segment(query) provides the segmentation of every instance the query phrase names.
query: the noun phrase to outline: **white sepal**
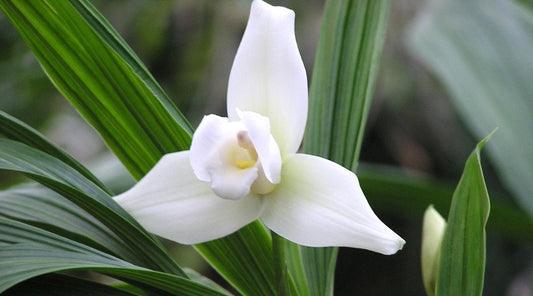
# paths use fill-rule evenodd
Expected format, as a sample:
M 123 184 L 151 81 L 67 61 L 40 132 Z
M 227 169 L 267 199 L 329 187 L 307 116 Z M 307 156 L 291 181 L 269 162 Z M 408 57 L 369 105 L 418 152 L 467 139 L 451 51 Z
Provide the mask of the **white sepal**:
M 184 151 L 165 155 L 147 175 L 128 191 L 115 197 L 116 201 L 149 231 L 155 234 L 174 241 L 185 244 L 196 244 L 216 239 L 232 233 L 256 219 L 260 214 L 262 206 L 261 199 L 253 194 L 239 200 L 229 200 L 223 199 L 216 195 L 207 183 L 197 179 L 190 165 L 189 158 L 190 152 Z
M 249 20 L 231 70 L 228 87 L 228 116 L 231 121 L 238 120 L 237 109 L 255 112 L 270 119 L 272 134 L 280 148 L 282 155 L 295 153 L 301 144 L 307 118 L 308 98 L 307 79 L 305 69 L 297 47 L 294 31 L 294 12 L 284 7 L 274 7 L 262 1 L 256 0 L 252 4 Z
M 385 225 L 374 213 L 370 207 L 360 187 L 357 177 L 350 171 L 335 163 L 320 157 L 302 154 L 296 154 L 285 162 L 282 171 L 282 180 L 274 192 L 265 198 L 265 209 L 261 217 L 266 226 L 275 232 L 289 240 L 302 245 L 315 247 L 342 246 L 366 249 L 384 254 L 394 254 L 404 245 L 405 241 Z

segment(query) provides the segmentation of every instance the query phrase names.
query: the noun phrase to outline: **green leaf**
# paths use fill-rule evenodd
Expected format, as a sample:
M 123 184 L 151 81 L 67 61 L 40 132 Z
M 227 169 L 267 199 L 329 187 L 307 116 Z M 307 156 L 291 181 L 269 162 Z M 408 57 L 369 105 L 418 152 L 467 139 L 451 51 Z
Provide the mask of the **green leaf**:
M 275 295 L 276 291 L 274 280 L 274 274 L 271 237 L 268 231 L 261 222 L 255 221 L 239 231 L 224 238 L 194 246 L 200 253 L 225 279 L 244 295 L 264 296 Z
M 310 113 L 303 147 L 306 152 L 329 158 L 334 161 L 350 169 L 355 170 L 358 160 L 368 113 L 373 95 L 375 82 L 383 45 L 390 4 L 388 0 L 371 1 L 367 0 L 353 0 L 335 1 L 329 0 L 326 4 L 315 63 L 310 92 Z
M 69 270 L 94 270 L 123 280 L 144 289 L 148 288 L 152 291 L 165 291 L 177 295 L 217 295 L 225 295 L 184 278 L 139 267 L 87 246 L 23 223 L 0 217 L 0 275 L 0 292 L 5 290 L 22 281 L 41 275 L 53 272 Z
M 284 242 L 285 248 L 285 257 L 287 258 L 287 262 L 286 262 L 289 275 L 292 281 L 291 284 L 292 284 L 291 289 L 295 289 L 292 295 L 307 296 L 311 295 L 311 292 L 310 292 L 305 269 L 301 252 L 300 246 L 287 240 Z
M 453 196 L 446 228 L 441 246 L 436 288 L 436 296 L 466 295 L 482 295 L 483 289 L 484 275 L 486 256 L 486 238 L 485 227 L 488 219 L 490 208 L 489 198 L 480 162 L 480 150 L 491 135 L 479 143 L 467 160 L 462 177 Z
M 73 203 L 54 192 L 46 188 L 36 185 L 31 186 L 21 186 L 0 192 L 0 215 L 18 221 L 43 229 L 86 245 L 121 258 L 129 262 L 142 264 L 129 245 L 119 238 L 108 228 L 92 216 Z
M 19 295 L 26 296 L 69 296 L 73 295 L 80 296 L 107 295 L 105 296 L 127 296 L 136 295 L 112 287 L 81 279 L 64 275 L 56 274 L 50 274 L 48 275 L 40 276 L 21 283 L 5 291 L 2 295 L 7 296 L 15 296 Z
M 533 152 L 533 137 L 529 136 L 533 127 L 533 85 L 531 81 L 533 62 L 531 51 L 533 47 L 533 11 L 522 6 L 517 1 L 497 0 L 492 1 L 474 0 L 439 0 L 432 3 L 423 12 L 414 23 L 410 32 L 409 44 L 412 50 L 437 76 L 442 82 L 458 112 L 473 134 L 480 138 L 489 133 L 494 127 L 499 126 L 498 139 L 488 149 L 488 155 L 497 168 L 502 180 L 524 208 L 533 216 L 533 200 L 530 195 L 533 190 Z
M 232 293 L 230 293 L 225 289 L 212 280 L 192 269 L 188 268 L 184 268 L 184 270 L 187 274 L 189 278 L 190 279 L 195 282 L 199 283 L 207 287 L 211 288 L 220 292 L 226 294 L 230 295 Z
M 383 45 L 390 4 L 390 0 L 346 0 L 342 1 L 328 0 L 326 4 L 320 35 L 310 91 L 310 112 L 303 147 L 304 152 L 328 158 L 352 170 L 356 170 L 368 112 L 371 104 L 378 67 Z M 338 251 L 336 248 L 302 248 L 302 255 L 311 295 L 333 295 L 334 270 Z
M 192 129 L 132 51 L 96 10 L 87 1 L 0 1 L 0 6 L 23 37 L 55 85 L 93 127 L 97 129 L 108 145 L 136 178 L 142 177 L 159 159 L 165 153 L 188 149 L 190 144 Z
M 184 278 L 137 267 L 115 258 L 108 258 L 62 250 L 37 244 L 15 244 L 0 247 L 0 270 L 3 276 L 0 280 L 0 292 L 22 281 L 36 276 L 53 272 L 71 270 L 91 270 L 103 273 L 111 276 L 120 278 L 135 285 L 141 286 L 160 295 L 189 295 L 193 296 L 200 295 L 228 295 L 223 294 Z
M 110 192 L 93 174 L 82 165 L 61 149 L 49 141 L 40 133 L 23 122 L 0 110 L 0 134 L 2 134 L 8 138 L 25 144 L 49 154 L 57 158 L 66 164 L 77 170 L 77 171 L 108 193 Z
M 86 211 L 97 219 L 130 247 L 131 252 L 135 254 L 134 258 L 142 262 L 143 266 L 184 276 L 186 275 L 169 256 L 157 240 L 152 237 L 126 212 L 117 204 L 113 200 L 110 196 L 89 180 L 72 168 L 49 155 L 20 143 L 0 138 L 0 169 L 21 172 L 57 192 Z

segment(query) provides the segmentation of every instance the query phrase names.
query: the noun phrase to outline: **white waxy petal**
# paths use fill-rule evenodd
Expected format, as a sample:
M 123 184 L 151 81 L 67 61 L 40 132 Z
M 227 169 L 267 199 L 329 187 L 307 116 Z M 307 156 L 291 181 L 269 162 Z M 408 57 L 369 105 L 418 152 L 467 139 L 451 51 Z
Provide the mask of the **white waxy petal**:
M 252 4 L 249 20 L 245 32 L 234 61 L 230 75 L 228 89 L 228 116 L 231 121 L 238 120 L 237 109 L 255 112 L 269 118 L 273 137 L 279 146 L 283 156 L 296 152 L 301 143 L 307 118 L 308 98 L 307 79 L 305 69 L 297 47 L 294 31 L 294 11 L 281 7 L 274 7 L 262 1 L 256 0 Z
M 190 153 L 190 162 L 196 176 L 203 181 L 211 182 L 211 186 L 214 192 L 219 196 L 226 199 L 241 199 L 249 193 L 251 185 L 257 178 L 258 174 L 258 170 L 255 164 L 255 152 L 251 156 L 249 151 L 239 146 L 238 139 L 239 132 L 246 132 L 246 126 L 241 122 L 228 122 L 227 118 L 221 117 L 214 115 L 208 115 L 203 118 L 196 131 L 193 137 Z M 239 162 L 250 163 L 244 167 L 239 167 Z
M 228 122 L 227 118 L 214 115 L 206 115 L 201 121 L 193 136 L 191 145 L 190 162 L 196 176 L 201 180 L 206 181 L 210 181 L 211 177 L 209 176 L 208 169 L 212 162 L 214 161 L 213 158 L 217 157 L 218 150 L 226 138 Z
M 243 198 L 250 193 L 251 187 L 258 176 L 258 168 L 254 166 L 249 168 L 243 169 L 236 168 L 232 166 L 214 166 L 210 172 L 211 176 L 211 188 L 218 196 L 224 199 L 238 200 Z
M 251 194 L 240 200 L 228 200 L 218 197 L 206 182 L 199 181 L 194 174 L 189 161 L 189 151 L 166 154 L 147 175 L 128 191 L 115 197 L 116 201 L 149 231 L 165 238 L 184 244 L 194 244 L 212 240 L 225 236 L 241 228 L 259 217 L 262 206 L 261 198 Z
M 302 154 L 296 154 L 283 163 L 282 178 L 275 191 L 265 197 L 265 208 L 261 218 L 266 226 L 287 239 L 302 245 L 315 247 L 342 246 L 367 249 L 384 254 L 392 254 L 397 252 L 406 242 L 385 225 L 374 213 L 370 207 L 360 187 L 357 177 L 353 173 L 339 165 L 323 158 Z
M 263 170 L 266 177 L 270 183 L 276 184 L 280 182 L 281 168 L 282 162 L 279 148 L 275 140 L 271 134 L 269 119 L 256 113 L 247 111 L 238 112 L 241 118 L 248 131 L 248 134 L 253 144 L 256 151 Z

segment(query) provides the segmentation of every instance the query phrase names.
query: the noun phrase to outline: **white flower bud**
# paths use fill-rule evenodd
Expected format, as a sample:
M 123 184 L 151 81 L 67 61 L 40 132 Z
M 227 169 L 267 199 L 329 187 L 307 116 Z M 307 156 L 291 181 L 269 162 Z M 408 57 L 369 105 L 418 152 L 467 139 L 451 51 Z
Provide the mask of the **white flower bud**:
M 422 238 L 421 257 L 422 276 L 427 296 L 434 296 L 435 292 L 436 279 L 438 270 L 438 263 L 441 244 L 446 226 L 446 222 L 440 214 L 436 211 L 431 204 L 425 212 L 423 220 Z

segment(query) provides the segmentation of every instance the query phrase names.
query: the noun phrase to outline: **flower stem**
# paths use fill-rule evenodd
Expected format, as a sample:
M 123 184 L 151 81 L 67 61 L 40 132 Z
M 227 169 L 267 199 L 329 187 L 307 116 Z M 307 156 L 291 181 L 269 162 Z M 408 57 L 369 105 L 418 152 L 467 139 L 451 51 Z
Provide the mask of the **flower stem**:
M 287 266 L 285 252 L 285 248 L 286 240 L 282 237 L 273 232 L 272 231 L 273 254 L 273 259 L 274 271 L 276 290 L 278 296 L 289 296 L 290 292 L 288 275 Z

